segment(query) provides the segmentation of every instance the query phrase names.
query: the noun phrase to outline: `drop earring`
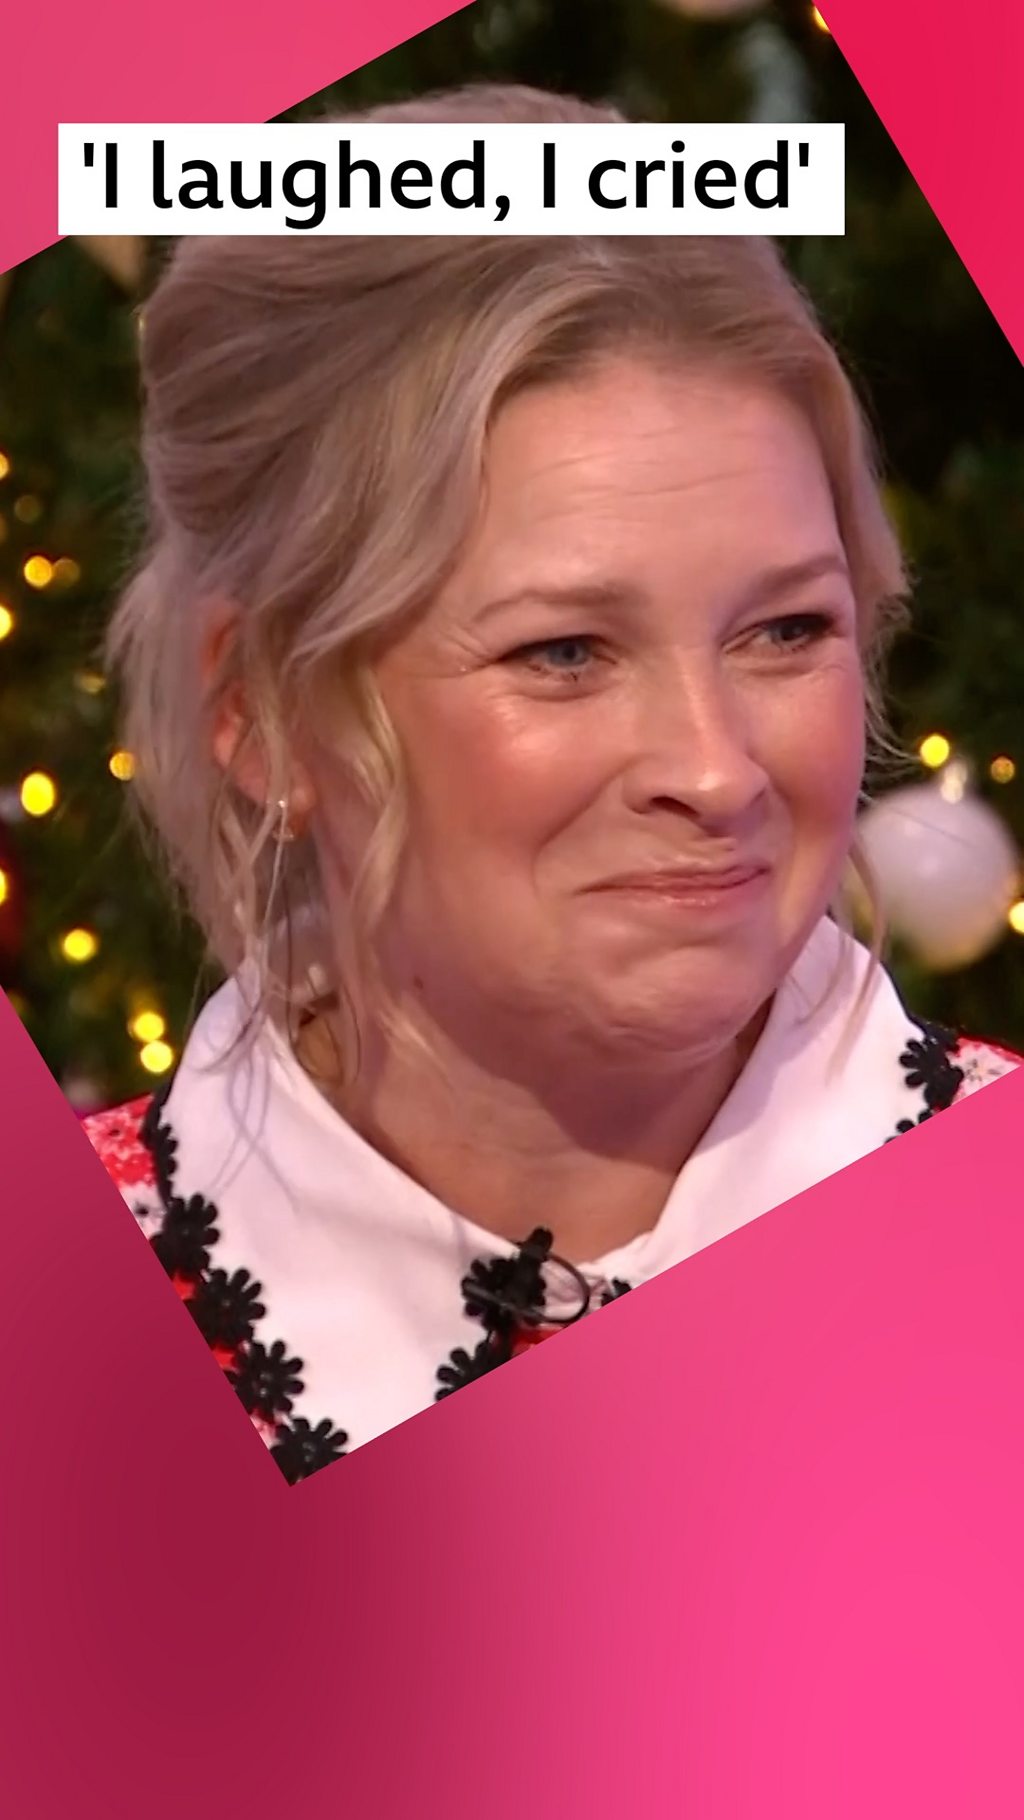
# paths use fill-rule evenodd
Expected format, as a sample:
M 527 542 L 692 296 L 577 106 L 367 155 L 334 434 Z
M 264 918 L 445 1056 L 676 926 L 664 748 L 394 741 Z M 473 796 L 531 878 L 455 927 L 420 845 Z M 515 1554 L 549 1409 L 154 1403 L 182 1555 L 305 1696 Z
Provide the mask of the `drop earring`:
M 274 837 L 273 863 L 265 900 L 259 938 L 259 947 L 266 967 L 272 940 L 272 924 L 284 863 L 284 848 L 295 839 L 295 832 L 291 825 L 288 799 L 284 797 L 277 800 L 276 806 L 279 812 L 279 821 Z
M 292 842 L 296 837 L 296 831 L 291 822 L 289 801 L 285 796 L 277 800 L 276 806 L 279 812 L 279 824 L 276 839 L 278 846 Z

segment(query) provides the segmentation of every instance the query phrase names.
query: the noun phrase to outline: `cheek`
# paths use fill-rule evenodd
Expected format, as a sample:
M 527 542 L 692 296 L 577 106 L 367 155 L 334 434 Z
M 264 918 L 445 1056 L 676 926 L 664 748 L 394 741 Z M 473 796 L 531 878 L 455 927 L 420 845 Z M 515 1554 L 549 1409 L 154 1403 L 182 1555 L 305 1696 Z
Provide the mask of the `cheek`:
M 850 659 L 826 666 L 765 706 L 762 718 L 760 757 L 778 795 L 786 802 L 795 825 L 833 831 L 837 838 L 845 838 L 856 811 L 865 761 L 865 707 L 862 672 L 853 652 Z
M 408 722 L 405 741 L 413 828 L 422 838 L 443 840 L 448 860 L 456 846 L 478 853 L 539 847 L 584 808 L 600 782 L 593 741 L 580 737 L 580 720 L 571 706 L 528 704 L 480 691 L 472 701 L 453 690 L 445 701 L 439 689 L 437 702 L 421 701 L 414 723 Z

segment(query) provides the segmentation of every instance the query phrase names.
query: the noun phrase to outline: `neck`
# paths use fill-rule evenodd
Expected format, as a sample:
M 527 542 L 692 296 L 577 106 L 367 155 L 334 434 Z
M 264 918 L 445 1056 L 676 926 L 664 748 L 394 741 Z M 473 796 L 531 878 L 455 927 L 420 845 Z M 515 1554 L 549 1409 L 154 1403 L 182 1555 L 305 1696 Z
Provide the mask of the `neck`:
M 763 1028 L 767 1006 L 741 1035 L 712 1058 L 689 1064 L 666 1057 L 625 1068 L 619 1058 L 550 1055 L 543 1081 L 493 1069 L 458 1045 L 437 1026 L 421 1030 L 433 1054 L 371 1034 L 358 1081 L 353 1088 L 329 1095 L 343 1116 L 376 1149 L 453 1210 L 501 1238 L 518 1243 L 538 1224 L 553 1231 L 555 1252 L 575 1263 L 594 1262 L 655 1226 L 676 1178 L 734 1084 Z M 303 1057 L 315 1072 L 316 1027 L 312 1026 Z

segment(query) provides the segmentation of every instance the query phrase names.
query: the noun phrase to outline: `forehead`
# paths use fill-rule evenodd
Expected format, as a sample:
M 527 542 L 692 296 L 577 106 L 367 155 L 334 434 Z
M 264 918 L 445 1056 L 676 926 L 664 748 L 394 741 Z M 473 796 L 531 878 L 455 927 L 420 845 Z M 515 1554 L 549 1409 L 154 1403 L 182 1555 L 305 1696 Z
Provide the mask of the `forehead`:
M 664 580 L 687 573 L 727 590 L 762 569 L 841 549 L 828 481 L 813 430 L 797 407 L 779 393 L 735 379 L 622 361 L 570 383 L 537 388 L 515 398 L 498 417 L 489 440 L 481 508 L 448 604 L 464 606 L 496 586 L 527 585 L 538 571 L 567 581 L 595 579 L 611 568 L 654 594 Z

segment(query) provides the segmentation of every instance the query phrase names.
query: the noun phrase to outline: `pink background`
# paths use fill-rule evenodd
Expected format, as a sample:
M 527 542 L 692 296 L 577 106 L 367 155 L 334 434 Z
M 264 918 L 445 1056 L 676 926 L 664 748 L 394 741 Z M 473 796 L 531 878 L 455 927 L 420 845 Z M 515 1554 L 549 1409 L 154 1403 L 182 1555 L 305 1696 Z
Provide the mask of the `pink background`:
M 1024 1229 L 1020 1181 L 1023 1070 L 294 1490 L 285 1486 L 6 1002 L 0 1000 L 3 1145 L 4 1410 L 0 1512 L 0 1789 L 17 1820 L 152 1820 L 203 1815 L 408 1817 L 697 1816 L 705 1820 L 1021 1815 L 1024 1618 L 1022 1445 Z M 8 263 L 53 237 L 52 146 L 56 118 L 266 118 L 448 8 L 378 6 L 372 28 L 353 11 L 302 0 L 284 13 L 179 2 L 172 20 L 107 0 L 87 13 L 5 18 L 4 227 Z M 1010 5 L 832 0 L 826 16 L 1017 347 L 1024 324 L 1015 278 L 1017 98 L 1024 20 Z M 133 29 L 132 68 L 113 65 L 102 43 L 128 44 Z
M 1024 1073 L 1007 1079 L 296 1488 L 286 1486 L 47 1074 L 0 1004 L 0 1032 L 20 1061 L 16 1117 L 7 1133 L 5 1495 L 0 1510 L 5 1680 L 0 1779 L 16 1815 L 105 1820 L 224 1814 L 492 1817 L 574 1814 L 864 1820 L 864 1816 L 1019 1816 L 1024 1800 L 1020 1760 L 1024 1579 L 1021 1574 L 1024 1230 L 1018 1164 Z
M 21 0 L 3 9 L 3 105 L 0 109 L 0 273 L 57 238 L 57 125 L 61 122 L 143 122 L 261 121 L 271 118 L 466 4 L 466 0 L 291 0 L 281 7 L 259 0 L 177 0 L 173 7 L 146 6 L 145 0 L 89 0 L 87 5 Z

